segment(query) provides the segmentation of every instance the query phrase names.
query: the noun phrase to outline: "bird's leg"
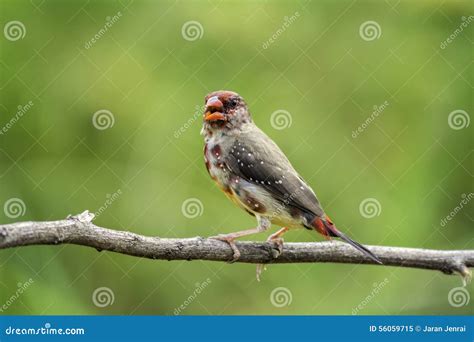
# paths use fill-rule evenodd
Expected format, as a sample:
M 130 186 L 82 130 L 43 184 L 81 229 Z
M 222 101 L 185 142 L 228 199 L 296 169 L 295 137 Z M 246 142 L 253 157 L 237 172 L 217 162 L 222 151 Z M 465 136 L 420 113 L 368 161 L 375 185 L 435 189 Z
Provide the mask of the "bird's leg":
M 214 239 L 222 241 L 227 242 L 232 249 L 233 251 L 233 258 L 230 263 L 237 261 L 240 257 L 241 254 L 236 245 L 235 242 L 236 239 L 241 237 L 258 233 L 264 231 L 259 227 L 241 231 L 227 234 L 220 234 L 216 236 L 212 236 L 208 238 L 213 239 Z
M 286 227 L 283 227 L 275 233 L 269 236 L 267 240 L 267 242 L 272 242 L 275 244 L 276 244 L 278 250 L 278 254 L 273 256 L 276 258 L 282 253 L 283 249 L 283 245 L 284 239 L 283 241 L 282 235 L 288 231 L 290 229 Z
M 278 256 L 282 254 L 283 248 L 283 244 L 284 240 L 281 236 L 289 230 L 289 228 L 285 227 L 283 227 L 275 233 L 271 235 L 267 238 L 267 242 L 270 242 L 276 244 L 278 251 L 272 254 L 274 258 L 278 258 Z M 263 270 L 265 270 L 265 264 L 258 264 L 256 269 L 256 273 L 257 281 L 260 281 L 260 277 Z
M 235 243 L 236 239 L 241 237 L 258 233 L 265 231 L 272 225 L 269 219 L 257 215 L 258 226 L 255 228 L 227 234 L 221 234 L 214 236 L 209 237 L 210 239 L 214 239 L 222 241 L 227 242 L 233 251 L 233 258 L 230 262 L 232 263 L 238 260 L 241 254 Z

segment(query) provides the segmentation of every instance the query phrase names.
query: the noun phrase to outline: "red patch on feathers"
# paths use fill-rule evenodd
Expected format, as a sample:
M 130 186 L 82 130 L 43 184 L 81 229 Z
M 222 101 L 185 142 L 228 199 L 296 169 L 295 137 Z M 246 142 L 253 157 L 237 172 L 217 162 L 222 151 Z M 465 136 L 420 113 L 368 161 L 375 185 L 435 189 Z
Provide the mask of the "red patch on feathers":
M 316 230 L 321 234 L 325 236 L 329 235 L 328 234 L 325 227 L 324 223 L 320 217 L 316 217 L 313 222 L 313 225 Z

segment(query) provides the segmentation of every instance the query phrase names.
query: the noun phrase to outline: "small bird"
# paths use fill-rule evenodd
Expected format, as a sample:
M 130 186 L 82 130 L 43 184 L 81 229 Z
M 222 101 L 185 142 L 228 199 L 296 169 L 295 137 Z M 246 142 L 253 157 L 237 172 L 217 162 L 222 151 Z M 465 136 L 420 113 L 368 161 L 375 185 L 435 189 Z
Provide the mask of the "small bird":
M 243 98 L 235 92 L 222 90 L 210 93 L 205 98 L 205 111 L 201 133 L 205 139 L 204 154 L 205 164 L 211 177 L 232 201 L 257 219 L 258 224 L 256 228 L 211 237 L 228 243 L 233 251 L 233 261 L 239 260 L 240 254 L 234 239 L 265 231 L 273 224 L 280 225 L 281 229 L 268 237 L 267 241 L 275 244 L 280 255 L 283 247 L 282 235 L 291 228 L 304 227 L 311 230 L 315 230 L 327 238 L 334 237 L 340 238 L 354 247 L 376 262 L 382 263 L 370 250 L 341 233 L 324 211 L 313 190 L 296 171 L 280 148 L 261 130 L 253 122 L 247 105 Z M 261 266 L 257 268 L 257 280 L 259 278 L 262 268 Z

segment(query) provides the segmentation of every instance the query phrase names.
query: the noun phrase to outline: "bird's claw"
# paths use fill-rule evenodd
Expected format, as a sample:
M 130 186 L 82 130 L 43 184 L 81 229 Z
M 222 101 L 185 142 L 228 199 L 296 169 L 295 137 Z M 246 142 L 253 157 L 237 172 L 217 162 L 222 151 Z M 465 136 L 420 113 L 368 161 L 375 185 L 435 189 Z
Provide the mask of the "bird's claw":
M 283 242 L 284 242 L 283 238 L 279 237 L 269 237 L 267 240 L 268 243 L 273 243 L 274 245 L 271 249 L 272 256 L 275 260 L 277 258 L 282 254 L 283 250 Z M 257 281 L 260 281 L 262 272 L 267 269 L 266 268 L 266 264 L 258 264 L 256 270 L 256 275 Z
M 218 234 L 220 235 L 208 237 L 211 239 L 222 241 L 228 243 L 228 244 L 231 248 L 233 252 L 233 256 L 232 260 L 229 261 L 229 263 L 233 263 L 237 261 L 240 258 L 241 254 L 235 243 L 235 237 L 227 235 L 228 234 Z
M 257 264 L 256 269 L 256 278 L 258 282 L 260 281 L 261 277 L 260 277 L 263 271 L 266 270 L 266 265 L 264 264 Z
M 276 248 L 272 248 L 272 255 L 275 260 L 277 258 L 282 254 L 283 250 L 283 242 L 284 242 L 283 238 L 273 238 L 266 241 L 274 244 Z

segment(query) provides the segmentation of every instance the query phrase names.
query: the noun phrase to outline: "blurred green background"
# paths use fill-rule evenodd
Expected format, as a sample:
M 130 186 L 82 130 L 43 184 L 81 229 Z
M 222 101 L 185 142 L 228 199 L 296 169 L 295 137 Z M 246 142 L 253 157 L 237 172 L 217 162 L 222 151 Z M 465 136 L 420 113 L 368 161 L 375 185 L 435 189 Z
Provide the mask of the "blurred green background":
M 55 220 L 89 209 L 94 212 L 107 205 L 94 222 L 99 225 L 163 238 L 206 236 L 254 227 L 255 219 L 231 204 L 212 182 L 203 166 L 200 107 L 207 92 L 220 89 L 236 90 L 247 100 L 255 122 L 280 145 L 301 175 L 314 187 L 325 209 L 340 228 L 361 243 L 441 249 L 474 248 L 472 201 L 445 224 L 440 223 L 473 189 L 472 125 L 467 126 L 473 107 L 473 6 L 471 1 L 42 1 L 1 0 L 0 19 L 3 30 L 1 38 L 0 163 L 0 221 L 6 223 L 27 220 Z M 151 261 L 78 246 L 32 246 L 0 251 L 0 306 L 9 303 L 2 314 L 176 314 L 197 314 L 470 314 L 471 303 L 457 307 L 450 305 L 449 290 L 461 286 L 461 278 L 430 271 L 369 266 L 329 264 L 270 265 L 258 284 L 254 265 L 193 261 Z M 318 234 L 302 229 L 287 233 L 285 241 L 320 241 Z M 94 304 L 94 290 L 106 286 L 114 300 L 104 307 Z M 360 204 L 366 199 L 375 199 L 375 216 L 360 211 Z M 187 199 L 196 199 L 198 214 L 182 209 Z M 12 198 L 21 200 L 19 215 L 6 205 Z M 31 279 L 31 285 L 12 302 L 19 285 Z M 270 119 L 277 110 L 284 110 L 283 125 Z M 387 101 L 387 107 L 377 116 L 372 111 Z M 353 134 L 369 117 L 373 119 L 360 133 Z M 17 36 L 7 24 L 19 20 Z M 205 289 L 195 296 L 197 287 L 206 282 Z M 261 234 L 252 238 L 262 240 L 269 234 Z M 18 105 L 27 111 L 18 116 Z M 454 33 L 452 41 L 441 45 Z

